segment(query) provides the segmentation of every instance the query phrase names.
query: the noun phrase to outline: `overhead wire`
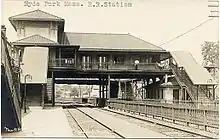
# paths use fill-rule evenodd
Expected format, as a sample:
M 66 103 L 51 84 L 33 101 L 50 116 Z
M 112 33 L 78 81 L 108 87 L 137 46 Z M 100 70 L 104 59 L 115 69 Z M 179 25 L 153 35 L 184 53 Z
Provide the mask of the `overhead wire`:
M 208 22 L 214 19 L 214 17 L 212 18 L 210 18 L 204 21 L 198 25 L 191 29 L 183 33 L 182 33 L 179 35 L 175 37 L 160 44 L 159 46 L 162 46 L 167 44 L 185 35 L 195 30 Z

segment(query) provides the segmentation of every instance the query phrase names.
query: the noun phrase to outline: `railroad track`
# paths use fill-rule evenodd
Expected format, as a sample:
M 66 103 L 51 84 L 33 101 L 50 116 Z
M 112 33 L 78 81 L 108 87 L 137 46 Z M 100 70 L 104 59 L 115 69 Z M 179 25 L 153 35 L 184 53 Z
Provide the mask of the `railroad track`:
M 148 129 L 162 134 L 171 138 L 186 139 L 205 139 L 210 138 L 200 135 L 173 128 L 164 126 L 165 125 L 156 124 L 146 121 L 143 120 L 136 117 L 132 117 L 121 113 L 119 113 L 109 110 L 97 108 L 92 108 L 88 106 L 86 107 L 79 108 L 74 105 L 71 105 L 72 109 L 67 109 L 67 113 L 71 114 L 72 121 L 76 122 L 75 123 L 75 127 L 77 125 L 81 135 L 84 135 L 84 138 L 130 138 L 126 136 L 128 135 L 126 134 L 120 134 L 118 132 L 119 132 L 122 133 L 121 132 L 118 128 L 114 127 L 112 127 L 109 123 L 107 127 L 107 125 L 101 122 L 106 122 L 104 121 L 99 121 L 103 119 L 96 120 L 96 116 L 98 115 L 93 115 L 97 113 L 103 114 L 107 114 L 114 117 L 137 125 L 140 127 Z M 89 132 L 93 129 L 93 130 L 97 130 L 95 134 Z M 90 126 L 92 125 L 97 127 L 93 128 L 88 128 L 89 124 Z M 118 133 L 112 129 L 112 128 L 116 129 Z M 105 131 L 105 133 L 102 132 Z
M 125 114 L 121 113 L 117 113 L 117 112 L 105 109 L 96 108 L 96 110 L 107 113 L 114 116 L 118 118 L 124 119 L 129 121 L 135 123 L 141 127 L 145 127 L 157 132 L 159 132 L 170 137 L 175 138 L 181 138 L 185 139 L 187 138 L 192 139 L 196 139 L 200 138 L 202 139 L 209 138 L 210 140 L 210 137 L 208 137 L 193 133 L 178 129 L 169 127 L 163 125 L 157 124 L 151 123 L 153 122 L 149 122 L 146 120 L 140 119 L 134 116 L 129 116 Z
M 71 109 L 67 108 L 64 110 L 66 110 L 66 114 L 70 124 L 73 130 L 73 135 L 77 137 L 84 138 L 109 138 L 113 139 L 118 138 L 126 138 L 106 125 L 89 115 L 76 107 L 77 106 L 71 105 L 72 108 Z

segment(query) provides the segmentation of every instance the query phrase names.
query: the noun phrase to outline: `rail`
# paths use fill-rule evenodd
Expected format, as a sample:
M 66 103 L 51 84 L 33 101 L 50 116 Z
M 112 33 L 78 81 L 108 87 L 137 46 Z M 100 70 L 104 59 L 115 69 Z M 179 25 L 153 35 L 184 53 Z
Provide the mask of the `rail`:
M 218 120 L 219 116 L 219 111 L 216 109 L 202 109 L 191 107 L 184 106 L 180 104 L 178 105 L 172 105 L 153 103 L 137 101 L 133 101 L 115 100 L 108 100 L 108 107 L 115 109 L 123 110 L 124 111 L 131 112 L 148 115 L 155 117 L 159 117 L 162 119 L 166 119 L 171 120 L 175 123 L 177 121 L 185 123 L 188 126 L 190 124 L 201 126 L 207 131 L 207 127 L 217 129 L 219 128 L 219 124 Z
M 219 102 L 218 100 L 211 102 L 198 101 L 198 100 L 193 101 L 187 100 L 172 100 L 156 99 L 144 99 L 141 101 L 138 102 L 142 102 L 146 103 L 145 102 L 154 104 L 158 104 L 158 103 L 162 105 L 177 106 L 181 106 L 179 105 L 192 108 L 204 109 L 217 110 L 219 109 Z
M 76 69 L 83 70 L 140 70 L 157 71 L 166 70 L 168 69 L 160 67 L 157 63 L 140 63 L 136 65 L 133 63 L 126 62 L 124 63 L 105 62 L 99 63 L 101 62 L 75 62 L 77 61 L 73 58 L 60 58 L 62 59 L 58 59 L 50 60 L 49 63 L 49 67 L 63 67 Z
M 64 58 L 60 59 L 51 59 L 49 62 L 49 66 L 52 67 L 75 67 L 75 59 L 73 58 Z
M 4 68 L 5 76 L 7 79 L 9 85 L 11 96 L 13 100 L 14 105 L 16 113 L 15 114 L 17 115 L 19 122 L 18 124 L 21 124 L 21 113 L 20 106 L 21 102 L 20 101 L 20 97 L 19 90 L 16 85 L 19 84 L 18 81 L 16 81 L 14 80 L 19 78 L 15 76 L 19 76 L 13 70 L 13 68 L 15 68 L 12 60 L 9 54 L 9 48 L 7 47 L 11 47 L 10 43 L 9 43 L 4 35 L 1 35 L 2 38 L 1 39 L 2 46 L 1 47 L 1 63 Z M 20 80 L 19 81 L 20 83 Z

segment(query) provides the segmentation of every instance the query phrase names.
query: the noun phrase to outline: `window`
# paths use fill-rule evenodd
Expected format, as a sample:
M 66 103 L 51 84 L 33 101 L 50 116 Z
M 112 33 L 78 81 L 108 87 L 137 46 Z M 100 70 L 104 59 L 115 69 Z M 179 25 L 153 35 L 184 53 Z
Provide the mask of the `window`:
M 152 57 L 150 56 L 146 58 L 146 63 L 152 63 Z
M 114 64 L 124 64 L 125 60 L 125 58 L 121 56 L 116 56 L 114 59 Z
M 99 59 L 99 68 L 107 68 L 107 57 L 105 56 L 100 56 Z
M 91 57 L 89 56 L 82 56 L 82 68 L 91 68 Z
M 173 99 L 175 100 L 179 100 L 179 89 L 173 89 Z

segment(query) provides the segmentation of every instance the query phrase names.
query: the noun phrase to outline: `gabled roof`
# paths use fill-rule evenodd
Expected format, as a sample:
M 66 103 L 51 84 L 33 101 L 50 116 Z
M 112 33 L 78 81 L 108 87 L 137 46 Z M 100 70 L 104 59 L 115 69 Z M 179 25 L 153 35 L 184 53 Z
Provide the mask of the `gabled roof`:
M 13 45 L 29 45 L 34 44 L 32 45 L 37 44 L 58 44 L 58 43 L 47 38 L 36 34 L 37 35 L 34 35 L 21 39 L 11 43 L 13 43 Z
M 9 16 L 9 20 L 17 32 L 17 22 L 15 21 L 48 21 L 48 22 L 50 21 L 57 22 L 59 23 L 58 28 L 62 31 L 64 30 L 64 26 L 65 20 L 59 17 L 46 12 L 42 11 L 38 9 L 39 10 L 36 10 L 20 14 L 10 17 Z
M 176 62 L 178 66 L 179 67 L 183 67 L 191 80 L 192 81 L 194 85 L 213 85 L 217 84 L 217 83 L 212 77 L 208 71 L 199 64 L 196 61 L 193 57 L 189 52 L 179 51 L 172 51 L 171 54 Z
M 91 51 L 98 50 L 108 50 L 108 51 L 112 50 L 117 51 L 115 50 L 121 51 L 125 50 L 148 51 L 154 51 L 165 52 L 165 50 L 157 46 L 129 34 L 121 34 L 101 33 L 79 33 L 65 32 L 63 35 L 61 42 L 61 44 L 66 44 L 77 45 L 81 46 L 79 50 Z
M 33 11 L 32 11 L 16 15 L 9 18 L 10 21 L 15 20 L 31 20 L 46 21 L 63 21 L 65 20 L 59 17 L 46 12 L 42 11 L 38 9 Z

